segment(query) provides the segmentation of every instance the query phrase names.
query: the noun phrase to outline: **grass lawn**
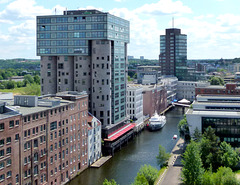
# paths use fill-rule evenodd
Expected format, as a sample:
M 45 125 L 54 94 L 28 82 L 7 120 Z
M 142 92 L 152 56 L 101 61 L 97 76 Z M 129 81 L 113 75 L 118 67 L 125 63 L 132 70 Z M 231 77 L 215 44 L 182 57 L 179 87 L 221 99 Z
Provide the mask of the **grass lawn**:
M 11 92 L 15 95 L 20 95 L 25 91 L 23 90 L 27 87 L 21 87 L 21 88 L 7 89 L 1 89 L 0 92 Z
M 164 172 L 166 169 L 167 171 L 167 167 L 163 167 L 159 170 L 158 175 L 158 177 L 155 182 L 154 185 L 156 185 L 160 178 Z
M 40 96 L 41 94 L 40 85 L 36 84 L 30 84 L 29 86 L 29 84 L 25 87 L 10 89 L 0 89 L 0 92 L 12 92 L 14 96 L 15 95 L 35 95 Z

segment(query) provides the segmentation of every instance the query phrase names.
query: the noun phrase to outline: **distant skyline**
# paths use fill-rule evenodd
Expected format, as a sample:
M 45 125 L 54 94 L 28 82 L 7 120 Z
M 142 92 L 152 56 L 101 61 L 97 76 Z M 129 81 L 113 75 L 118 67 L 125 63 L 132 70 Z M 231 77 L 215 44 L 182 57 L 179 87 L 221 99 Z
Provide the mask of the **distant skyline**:
M 157 59 L 160 53 L 159 38 L 161 34 L 165 34 L 165 28 L 172 28 L 172 19 L 174 16 L 174 27 L 181 29 L 183 34 L 187 34 L 188 40 L 188 59 L 218 59 L 222 58 L 226 59 L 240 57 L 240 14 L 239 10 L 240 4 L 240 0 L 204 0 L 200 1 L 178 0 L 150 0 L 146 1 L 142 0 L 104 0 L 100 1 L 94 0 L 77 1 L 51 0 L 0 0 L 0 59 L 21 58 L 26 58 L 39 59 L 36 55 L 36 16 L 41 15 L 54 15 L 56 10 L 56 14 L 62 14 L 64 10 L 89 9 L 96 9 L 116 15 L 130 21 L 130 43 L 128 46 L 128 55 L 138 58 L 142 56 L 147 59 Z

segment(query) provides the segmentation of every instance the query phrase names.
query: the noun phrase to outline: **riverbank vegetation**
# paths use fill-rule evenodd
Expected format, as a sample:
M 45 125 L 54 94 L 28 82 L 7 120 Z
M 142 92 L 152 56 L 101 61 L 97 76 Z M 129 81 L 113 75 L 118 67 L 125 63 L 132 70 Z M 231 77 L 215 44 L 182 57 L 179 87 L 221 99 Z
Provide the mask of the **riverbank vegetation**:
M 161 170 L 162 167 L 166 167 L 169 159 L 171 155 L 168 153 L 166 153 L 166 151 L 164 147 L 160 145 L 159 146 L 159 153 L 156 157 L 157 161 L 157 163 L 160 167 Z
M 219 138 L 215 135 L 215 131 L 209 126 L 204 133 L 204 134 L 194 141 L 192 140 L 188 145 L 184 153 L 182 162 L 183 166 L 182 173 L 182 181 L 187 185 L 203 185 L 207 184 L 212 185 L 233 185 L 240 184 L 236 178 L 235 174 L 232 170 L 238 163 L 240 159 L 239 156 L 239 152 L 233 149 L 230 144 L 226 143 L 225 141 L 221 142 Z

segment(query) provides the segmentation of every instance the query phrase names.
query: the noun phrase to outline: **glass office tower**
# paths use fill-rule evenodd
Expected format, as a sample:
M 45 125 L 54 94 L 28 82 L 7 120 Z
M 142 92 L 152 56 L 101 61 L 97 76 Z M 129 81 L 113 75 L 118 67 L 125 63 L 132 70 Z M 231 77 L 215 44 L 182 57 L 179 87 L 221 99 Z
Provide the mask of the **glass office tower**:
M 160 36 L 160 50 L 159 63 L 161 67 L 161 71 L 162 75 L 172 75 L 176 76 L 179 80 L 183 79 L 187 72 L 187 35 L 183 34 L 181 34 L 181 30 L 176 28 L 169 28 L 171 29 L 166 29 L 166 34 Z
M 89 95 L 89 107 L 91 112 L 102 122 L 104 127 L 110 125 L 119 123 L 125 120 L 126 116 L 126 92 L 127 58 L 127 43 L 129 43 L 129 22 L 113 15 L 96 10 L 75 10 L 71 11 L 64 11 L 63 15 L 37 16 L 37 55 L 41 57 L 41 89 L 42 95 L 49 94 L 54 94 L 63 91 L 86 91 Z

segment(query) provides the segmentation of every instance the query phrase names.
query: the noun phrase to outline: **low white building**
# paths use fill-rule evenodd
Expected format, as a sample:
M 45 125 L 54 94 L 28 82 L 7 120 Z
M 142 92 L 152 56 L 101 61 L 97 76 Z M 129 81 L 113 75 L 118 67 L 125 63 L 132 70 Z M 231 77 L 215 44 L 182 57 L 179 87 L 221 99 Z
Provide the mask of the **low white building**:
M 136 123 L 137 130 L 143 126 L 143 94 L 142 96 L 143 89 L 142 85 L 136 84 L 128 84 L 127 87 L 127 113 L 134 122 L 135 123 Z
M 220 139 L 221 141 L 225 141 L 229 143 L 234 147 L 240 147 L 240 96 L 225 95 L 197 95 L 196 99 L 193 103 L 191 108 L 186 112 L 186 116 L 190 131 L 190 135 L 193 135 L 195 129 L 198 128 L 202 133 L 207 127 L 211 126 L 214 129 L 216 134 Z
M 88 157 L 89 165 L 90 165 L 96 161 L 100 158 L 102 154 L 101 149 L 101 122 L 95 117 L 90 113 L 88 113 Z
M 177 84 L 177 99 L 179 100 L 183 99 L 183 98 L 188 100 L 190 101 L 194 101 L 195 99 L 196 94 L 195 92 L 195 88 L 200 87 L 206 87 L 210 85 L 210 82 L 202 81 L 195 82 L 193 81 L 178 81 Z

